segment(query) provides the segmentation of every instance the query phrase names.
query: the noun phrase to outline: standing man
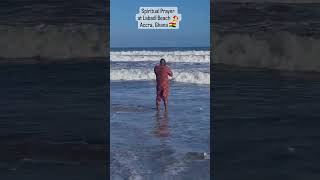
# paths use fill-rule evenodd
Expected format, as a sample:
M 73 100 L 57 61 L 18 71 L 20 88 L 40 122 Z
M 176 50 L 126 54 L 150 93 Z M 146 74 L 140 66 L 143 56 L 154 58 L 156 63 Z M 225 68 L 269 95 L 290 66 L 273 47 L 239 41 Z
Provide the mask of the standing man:
M 156 88 L 157 92 L 155 93 L 157 94 L 156 101 L 156 105 L 158 112 L 160 109 L 160 103 L 162 99 L 164 102 L 165 109 L 167 112 L 168 106 L 169 87 L 169 80 L 168 76 L 173 76 L 173 74 L 169 67 L 166 64 L 166 63 L 165 59 L 161 59 L 160 62 L 160 64 L 157 64 L 154 68 L 154 72 L 156 76 L 157 87 Z

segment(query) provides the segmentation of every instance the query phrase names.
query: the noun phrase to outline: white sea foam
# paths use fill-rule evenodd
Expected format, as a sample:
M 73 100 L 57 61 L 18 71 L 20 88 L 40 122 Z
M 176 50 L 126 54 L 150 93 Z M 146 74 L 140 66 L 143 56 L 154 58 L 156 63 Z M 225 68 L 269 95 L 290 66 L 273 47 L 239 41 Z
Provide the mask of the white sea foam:
M 135 69 L 114 69 L 116 70 L 111 70 L 110 75 L 110 79 L 115 81 L 119 81 L 123 80 L 127 81 L 136 80 L 155 80 L 155 76 L 153 71 L 149 70 Z M 174 71 L 173 69 L 174 76 L 172 79 L 173 81 L 186 83 L 199 84 L 210 84 L 210 73 L 206 73 L 197 71 L 193 72 L 192 71 L 188 72 L 189 71 L 185 72 Z
M 195 51 L 111 51 L 110 53 L 110 57 L 111 61 L 131 61 L 129 62 L 136 61 L 159 61 L 159 59 L 164 58 L 167 60 L 171 62 L 186 62 L 205 63 L 209 63 L 210 61 L 210 51 L 199 51 L 193 50 Z
M 315 71 L 320 72 L 320 62 L 318 58 L 320 55 L 320 39 L 316 37 L 298 35 L 286 32 L 281 32 L 277 33 L 247 34 L 229 34 L 221 36 L 216 36 L 217 40 L 217 43 L 213 53 L 213 63 L 220 63 L 230 65 L 234 65 L 246 67 L 252 67 L 276 69 L 282 70 L 299 71 Z
M 38 26 L 10 26 L 0 25 L 0 57 L 5 58 L 28 58 L 38 56 L 45 58 L 77 58 L 100 57 L 106 57 L 107 48 L 105 43 L 106 39 L 104 28 L 97 25 L 80 25 L 66 24 L 62 26 L 50 25 L 43 24 Z

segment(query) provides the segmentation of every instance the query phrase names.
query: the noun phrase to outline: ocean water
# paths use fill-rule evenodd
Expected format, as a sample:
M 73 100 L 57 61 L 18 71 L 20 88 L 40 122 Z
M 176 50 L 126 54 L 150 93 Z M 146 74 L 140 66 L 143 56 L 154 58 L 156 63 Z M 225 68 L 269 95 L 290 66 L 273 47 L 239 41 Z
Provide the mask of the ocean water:
M 212 36 L 214 44 L 214 50 L 215 54 L 213 62 L 217 64 L 234 65 L 244 67 L 256 67 L 282 70 L 299 71 L 312 71 L 319 72 L 320 65 L 318 60 L 319 54 L 320 37 L 319 34 L 320 24 L 319 20 L 320 14 L 320 4 L 314 3 L 292 3 L 288 4 L 282 3 L 215 3 L 213 15 L 216 17 L 211 19 L 211 25 L 213 32 Z
M 217 135 L 213 137 L 214 145 L 213 153 L 214 163 L 213 171 L 215 179 L 227 179 L 227 180 L 251 178 L 264 180 L 271 179 L 280 179 L 284 180 L 297 179 L 307 179 L 314 180 L 319 179 L 320 175 L 319 170 L 319 158 L 318 154 L 320 146 L 319 141 L 320 137 L 319 130 L 319 125 L 320 73 L 293 72 L 252 68 L 244 68 L 225 66 L 220 65 L 214 68 L 215 81 L 214 90 L 214 102 L 212 105 L 214 115 L 213 124 L 215 130 L 213 134 Z
M 320 178 L 318 153 L 320 148 L 319 143 L 320 138 L 319 131 L 319 84 L 320 80 L 319 67 L 319 24 L 320 8 L 319 4 L 287 3 L 216 3 L 214 13 L 216 18 L 212 19 L 213 37 L 215 44 L 213 55 L 214 68 L 211 69 L 213 76 L 213 99 L 212 110 L 214 114 L 213 125 L 214 129 L 213 146 L 213 153 L 214 165 L 213 169 L 214 179 L 232 180 L 245 179 L 279 179 L 284 180 L 301 179 L 316 180 Z
M 210 179 L 210 172 L 210 89 L 209 85 L 210 81 L 209 52 L 207 49 L 178 49 L 171 51 L 164 49 L 155 49 L 116 49 L 111 52 L 110 84 L 111 106 L 110 127 L 111 141 L 110 145 L 111 149 L 111 179 Z M 167 113 L 162 109 L 158 114 L 155 108 L 155 91 L 156 84 L 153 68 L 159 61 L 161 57 L 165 58 L 173 72 L 174 76 L 170 81 L 169 109 Z
M 0 173 L 1 179 L 9 180 L 34 179 L 105 179 L 107 166 L 106 131 L 107 128 L 105 120 L 107 115 L 106 111 L 105 74 L 104 61 L 96 61 L 92 60 L 91 62 L 63 62 L 30 64 L 22 63 L 0 63 L 0 81 L 2 85 L 0 92 L 1 96 L 0 125 L 0 144 L 1 148 L 0 153 Z
M 1 40 L 0 45 L 0 58 L 18 58 L 22 59 L 28 57 L 40 57 L 53 59 L 72 58 L 106 57 L 107 47 L 106 42 L 108 42 L 107 35 L 108 32 L 106 26 L 109 22 L 106 13 L 106 1 L 94 0 L 69 0 L 65 1 L 57 0 L 42 1 L 34 0 L 5 0 L 0 2 L 0 36 Z
M 106 12 L 102 1 L 88 1 L 84 0 L 76 1 L 68 1 L 52 0 L 48 1 L 26 0 L 5 0 L 0 2 L 0 81 L 1 85 L 0 94 L 1 100 L 0 121 L 0 179 L 7 180 L 42 179 L 85 179 L 106 179 L 107 165 L 106 131 L 108 127 L 106 120 L 108 116 L 106 109 L 106 73 L 107 69 L 105 55 L 106 49 L 103 43 L 105 35 Z
M 212 21 L 214 49 L 212 60 L 215 64 L 215 68 L 211 69 L 214 79 L 214 102 L 213 106 L 215 133 L 214 165 L 215 179 L 245 179 L 249 177 L 257 179 L 299 179 L 318 180 L 320 175 L 318 166 L 319 138 L 319 112 L 319 60 L 319 4 L 235 3 L 215 3 Z M 103 63 L 93 63 L 88 57 L 103 57 L 106 51 L 104 45 L 106 14 L 102 1 L 68 1 L 52 0 L 45 2 L 27 0 L 21 1 L 1 1 L 0 22 L 0 50 L 1 62 L 28 62 L 23 64 L 0 64 L 1 82 L 1 158 L 0 167 L 1 179 L 101 179 L 105 179 L 104 156 L 104 128 L 100 123 L 105 109 L 100 109 L 105 103 L 103 75 L 97 72 L 105 71 Z M 135 57 L 129 55 L 112 62 L 111 86 L 126 92 L 120 96 L 116 91 L 111 91 L 116 98 L 112 100 L 111 116 L 116 118 L 110 123 L 114 134 L 111 138 L 120 140 L 114 145 L 111 170 L 115 179 L 136 178 L 155 175 L 185 179 L 201 174 L 206 176 L 209 168 L 208 161 L 203 159 L 201 153 L 209 151 L 208 126 L 199 123 L 198 119 L 204 118 L 206 100 L 199 92 L 209 93 L 208 76 L 195 76 L 195 72 L 204 75 L 208 72 L 203 62 L 207 57 L 190 58 L 181 63 L 175 62 L 175 58 L 168 57 L 170 65 L 179 74 L 179 69 L 187 74 L 171 81 L 173 92 L 170 97 L 170 110 L 167 115 L 161 113 L 157 115 L 152 107 L 154 85 L 152 76 L 146 76 L 151 57 L 131 63 L 130 66 L 136 66 L 134 73 L 130 73 L 125 61 L 131 60 Z M 50 60 L 80 59 L 91 63 L 70 62 L 51 65 L 38 62 Z M 185 101 L 184 93 L 193 98 L 189 101 L 202 106 L 203 112 Z M 121 70 L 130 74 L 119 79 L 115 75 Z M 183 117 L 191 126 L 184 128 L 183 121 L 177 121 Z M 127 117 L 145 123 L 126 122 Z M 187 116 L 177 107 L 189 109 Z M 164 125 L 157 125 L 157 120 L 164 120 Z M 143 93 L 151 96 L 130 96 Z M 200 49 L 188 49 L 188 51 L 204 51 Z M 187 129 L 192 126 L 198 129 Z M 126 49 L 121 51 L 136 51 Z M 129 92 L 126 86 L 131 87 Z

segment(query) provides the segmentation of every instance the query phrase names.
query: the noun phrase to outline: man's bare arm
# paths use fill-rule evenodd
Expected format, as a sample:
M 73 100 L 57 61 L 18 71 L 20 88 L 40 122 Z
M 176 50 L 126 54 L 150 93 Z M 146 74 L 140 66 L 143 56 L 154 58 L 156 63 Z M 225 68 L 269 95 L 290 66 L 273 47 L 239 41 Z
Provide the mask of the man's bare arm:
M 168 74 L 171 78 L 173 75 L 173 74 L 170 68 L 168 66 L 169 73 Z

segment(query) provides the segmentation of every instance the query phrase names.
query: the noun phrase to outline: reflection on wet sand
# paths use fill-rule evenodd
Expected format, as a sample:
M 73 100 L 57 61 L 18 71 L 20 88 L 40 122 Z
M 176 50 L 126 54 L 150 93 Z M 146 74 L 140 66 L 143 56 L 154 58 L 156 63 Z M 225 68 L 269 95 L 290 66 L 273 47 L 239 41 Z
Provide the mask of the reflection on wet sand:
M 160 112 L 157 111 L 155 117 L 156 117 L 156 121 L 155 132 L 154 132 L 156 137 L 162 138 L 166 138 L 170 136 L 170 132 L 168 122 L 169 121 L 168 116 L 168 112 L 166 111 L 164 111 L 162 117 L 160 113 Z

